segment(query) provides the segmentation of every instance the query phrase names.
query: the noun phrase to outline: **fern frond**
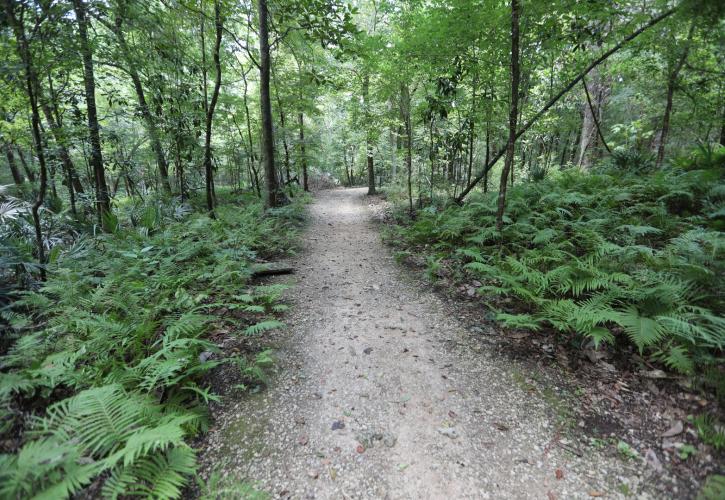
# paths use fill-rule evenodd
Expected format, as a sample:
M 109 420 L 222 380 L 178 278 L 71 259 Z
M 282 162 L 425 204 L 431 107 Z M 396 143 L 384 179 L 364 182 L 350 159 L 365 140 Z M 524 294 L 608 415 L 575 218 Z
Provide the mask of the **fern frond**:
M 263 332 L 281 328 L 282 328 L 286 325 L 280 321 L 274 320 L 266 320 L 247 327 L 245 331 L 245 335 L 257 335 Z

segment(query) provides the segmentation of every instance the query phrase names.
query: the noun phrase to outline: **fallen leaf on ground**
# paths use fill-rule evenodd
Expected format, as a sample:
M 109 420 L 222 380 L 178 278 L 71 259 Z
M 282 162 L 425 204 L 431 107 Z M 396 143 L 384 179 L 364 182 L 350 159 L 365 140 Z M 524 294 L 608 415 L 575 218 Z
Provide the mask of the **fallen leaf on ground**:
M 655 451 L 649 448 L 645 453 L 645 463 L 652 468 L 657 472 L 663 472 L 663 467 Z
M 659 435 L 666 438 L 675 436 L 683 432 L 684 427 L 682 421 L 678 420 L 673 423 L 673 424 L 670 428 L 661 434 Z
M 438 427 L 437 432 L 452 439 L 454 439 L 458 438 L 458 434 L 455 428 L 449 427 L 445 427 L 443 428 L 439 428 Z
M 557 480 L 560 480 L 564 478 L 564 473 L 562 469 L 556 469 L 555 472 L 555 476 Z
M 357 453 L 361 454 L 364 453 L 365 449 L 366 448 L 362 445 L 358 445 L 356 448 Z

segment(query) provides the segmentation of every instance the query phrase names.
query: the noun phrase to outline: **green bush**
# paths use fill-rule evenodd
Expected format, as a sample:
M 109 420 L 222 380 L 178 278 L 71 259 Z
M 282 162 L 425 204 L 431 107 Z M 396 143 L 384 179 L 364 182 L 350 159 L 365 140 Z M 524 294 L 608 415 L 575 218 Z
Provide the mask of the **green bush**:
M 0 498 L 40 496 L 57 498 L 71 495 L 101 476 L 103 496 L 138 495 L 150 497 L 177 497 L 195 469 L 195 456 L 187 441 L 205 428 L 206 403 L 215 397 L 202 382 L 203 375 L 227 359 L 206 336 L 222 320 L 212 313 L 218 309 L 241 310 L 249 327 L 234 325 L 239 334 L 259 333 L 283 325 L 272 318 L 281 308 L 279 287 L 250 287 L 251 267 L 259 250 L 275 253 L 290 251 L 301 211 L 301 201 L 267 215 L 258 201 L 251 199 L 240 205 L 225 204 L 217 209 L 217 219 L 180 212 L 178 208 L 133 207 L 132 224 L 107 235 L 81 239 L 58 253 L 48 268 L 49 278 L 38 290 L 20 293 L 13 305 L 2 312 L 11 337 L 3 339 L 8 350 L 0 360 L 0 428 L 8 435 L 22 433 L 22 444 L 16 453 L 0 455 Z
M 478 292 L 518 298 L 518 311 L 499 311 L 498 320 L 511 327 L 535 329 L 550 327 L 568 336 L 609 343 L 624 339 L 668 366 L 683 373 L 692 373 L 699 366 L 721 366 L 725 335 L 723 286 L 725 237 L 721 231 L 725 213 L 724 149 L 697 152 L 674 167 L 658 171 L 626 170 L 630 163 L 619 158 L 610 165 L 590 173 L 570 169 L 537 182 L 520 183 L 510 190 L 502 232 L 495 230 L 496 193 L 478 196 L 465 205 L 420 211 L 415 221 L 402 223 L 394 232 L 404 248 L 424 247 L 438 258 L 448 258 L 454 268 L 465 271 L 483 283 Z

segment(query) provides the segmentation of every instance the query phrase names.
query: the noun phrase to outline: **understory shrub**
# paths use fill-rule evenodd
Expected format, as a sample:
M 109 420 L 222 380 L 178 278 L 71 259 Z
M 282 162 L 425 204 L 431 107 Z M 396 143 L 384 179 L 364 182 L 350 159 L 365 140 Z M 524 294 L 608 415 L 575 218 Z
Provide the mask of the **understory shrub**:
M 73 245 L 56 252 L 48 269 L 49 279 L 36 290 L 17 293 L 11 306 L 3 308 L 3 353 L 0 362 L 0 427 L 6 444 L 0 459 L 0 498 L 35 497 L 60 498 L 72 495 L 96 480 L 103 496 L 178 497 L 195 468 L 195 453 L 186 442 L 205 428 L 207 402 L 217 397 L 204 385 L 202 376 L 221 363 L 230 361 L 207 336 L 226 321 L 240 335 L 255 335 L 283 325 L 273 317 L 285 307 L 279 303 L 280 286 L 251 286 L 249 281 L 258 250 L 277 254 L 290 251 L 301 214 L 301 201 L 266 214 L 260 202 L 251 197 L 238 204 L 226 203 L 216 209 L 216 220 L 176 207 L 166 214 L 152 207 L 138 207 L 133 210 L 132 224 L 105 235 L 77 239 Z M 236 314 L 223 319 L 212 313 L 223 308 Z
M 404 220 L 392 231 L 401 246 L 426 250 L 434 263 L 447 258 L 454 268 L 481 280 L 480 294 L 496 294 L 518 299 L 517 310 L 498 311 L 497 317 L 505 326 L 535 330 L 548 326 L 570 337 L 613 344 L 619 338 L 624 338 L 642 352 L 680 372 L 691 373 L 702 367 L 713 373 L 721 373 L 725 335 L 723 275 L 724 269 L 725 237 L 722 232 L 725 222 L 725 147 L 717 150 L 701 150 L 663 170 L 631 169 L 620 158 L 590 173 L 571 168 L 540 181 L 519 183 L 509 191 L 502 232 L 495 230 L 496 193 L 481 195 L 464 205 L 419 211 L 414 221 Z

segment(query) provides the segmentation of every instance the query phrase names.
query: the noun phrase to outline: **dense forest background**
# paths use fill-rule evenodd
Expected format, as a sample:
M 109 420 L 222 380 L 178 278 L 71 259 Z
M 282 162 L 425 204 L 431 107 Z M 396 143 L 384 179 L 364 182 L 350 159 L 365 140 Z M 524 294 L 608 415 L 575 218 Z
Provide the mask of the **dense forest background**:
M 614 344 L 697 381 L 698 386 L 723 396 L 724 298 L 722 289 L 725 201 L 725 35 L 722 4 L 709 0 L 533 1 L 450 0 L 418 1 L 259 0 L 255 3 L 220 0 L 3 0 L 0 15 L 0 149 L 0 303 L 3 329 L 2 430 L 15 436 L 4 449 L 2 493 L 14 497 L 35 493 L 70 495 L 104 473 L 103 492 L 178 495 L 193 467 L 193 453 L 183 440 L 203 429 L 203 408 L 212 396 L 198 378 L 221 362 L 202 354 L 215 350 L 205 337 L 218 307 L 238 309 L 251 336 L 279 326 L 279 288 L 259 287 L 240 292 L 262 257 L 290 251 L 308 189 L 365 185 L 371 195 L 381 191 L 398 206 L 392 238 L 402 255 L 424 254 L 432 279 L 442 267 L 480 278 L 479 292 L 516 298 L 517 307 L 496 309 L 498 321 L 510 328 L 553 328 L 582 349 Z M 261 377 L 268 358 L 234 359 L 247 378 Z M 702 417 L 703 433 L 718 435 L 711 417 Z M 109 410 L 116 422 L 94 420 L 101 410 Z

